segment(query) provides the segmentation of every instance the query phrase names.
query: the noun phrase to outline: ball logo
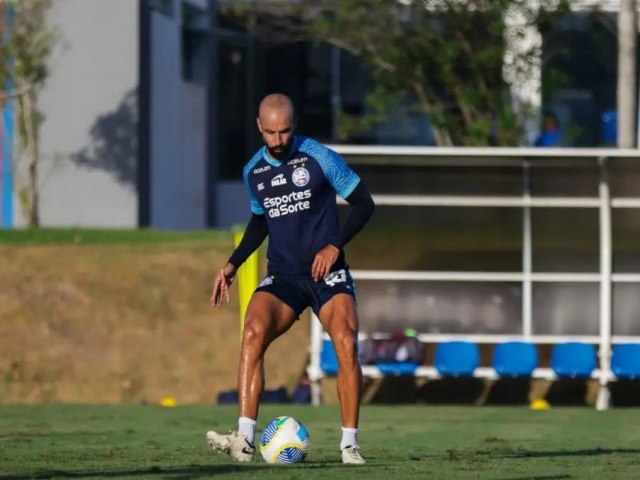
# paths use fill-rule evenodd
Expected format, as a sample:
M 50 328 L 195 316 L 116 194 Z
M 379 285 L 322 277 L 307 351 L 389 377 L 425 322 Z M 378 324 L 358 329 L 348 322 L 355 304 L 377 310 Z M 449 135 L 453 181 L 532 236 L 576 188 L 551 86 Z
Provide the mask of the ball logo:
M 298 167 L 293 171 L 292 176 L 292 180 L 295 185 L 299 187 L 303 187 L 307 185 L 309 181 L 310 177 L 309 172 L 306 168 L 302 167 Z

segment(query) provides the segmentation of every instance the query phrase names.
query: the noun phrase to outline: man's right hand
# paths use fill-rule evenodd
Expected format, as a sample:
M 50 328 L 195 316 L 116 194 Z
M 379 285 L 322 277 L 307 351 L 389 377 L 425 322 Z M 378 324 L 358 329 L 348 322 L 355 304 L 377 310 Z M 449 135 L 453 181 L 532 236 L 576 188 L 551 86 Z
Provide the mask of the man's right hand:
M 211 305 L 215 308 L 219 308 L 222 304 L 224 298 L 228 304 L 230 301 L 230 296 L 229 289 L 235 279 L 236 269 L 231 263 L 227 263 L 216 275 L 213 282 L 211 301 Z

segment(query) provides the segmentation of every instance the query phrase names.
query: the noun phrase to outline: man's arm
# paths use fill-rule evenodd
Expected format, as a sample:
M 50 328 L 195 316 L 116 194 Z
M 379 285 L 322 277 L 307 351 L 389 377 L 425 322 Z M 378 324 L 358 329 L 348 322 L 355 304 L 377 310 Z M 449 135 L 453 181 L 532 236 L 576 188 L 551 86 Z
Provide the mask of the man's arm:
M 370 193 L 361 180 L 358 185 L 350 195 L 345 198 L 352 208 L 340 232 L 330 240 L 330 244 L 335 246 L 339 249 L 344 247 L 364 226 L 374 213 L 375 205 Z
M 312 266 L 312 275 L 314 279 L 318 280 L 326 276 L 337 259 L 341 250 L 364 226 L 374 213 L 375 205 L 369 192 L 361 180 L 354 190 L 345 199 L 352 207 L 350 212 L 341 230 L 330 240 L 329 244 L 319 251 L 314 259 Z
M 268 234 L 268 229 L 265 215 L 252 214 L 249 222 L 245 230 L 242 240 L 229 259 L 228 262 L 234 266 L 236 271 L 246 260 L 262 243 Z
M 229 304 L 229 288 L 234 281 L 237 270 L 246 260 L 261 244 L 268 235 L 268 230 L 266 220 L 264 215 L 259 215 L 254 213 L 251 218 L 245 230 L 242 240 L 229 259 L 227 263 L 215 276 L 212 289 L 211 304 L 216 308 L 221 306 L 223 299 Z

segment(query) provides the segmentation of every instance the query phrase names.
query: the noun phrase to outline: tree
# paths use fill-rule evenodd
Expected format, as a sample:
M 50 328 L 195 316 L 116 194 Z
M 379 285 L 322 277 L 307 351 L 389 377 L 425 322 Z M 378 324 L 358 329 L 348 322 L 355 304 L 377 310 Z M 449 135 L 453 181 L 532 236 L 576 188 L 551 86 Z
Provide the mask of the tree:
M 321 1 L 303 0 L 296 2 L 277 1 L 244 3 L 224 10 L 228 18 L 245 23 L 262 39 L 275 42 L 320 41 L 335 45 L 359 58 L 368 68 L 375 86 L 367 98 L 368 114 L 360 119 L 343 115 L 342 131 L 347 134 L 356 129 L 362 129 L 382 120 L 400 104 L 411 104 L 418 112 L 428 115 L 438 145 L 518 145 L 522 141 L 523 121 L 509 93 L 509 86 L 503 74 L 505 56 L 506 16 L 515 14 L 518 21 L 512 23 L 509 36 L 525 40 L 511 63 L 513 81 L 530 76 L 539 66 L 541 44 L 525 41 L 531 28 L 546 29 L 555 16 L 568 8 L 565 0 L 431 0 L 327 0 Z
M 39 131 L 44 117 L 38 106 L 38 98 L 50 72 L 49 62 L 52 52 L 61 38 L 59 30 L 48 22 L 47 16 L 53 0 L 31 0 L 20 2 L 4 2 L 4 22 L 5 33 L 0 52 L 0 103 L 15 98 L 19 144 L 19 160 L 24 163 L 27 174 L 27 181 L 18 181 L 17 192 L 29 227 L 39 226 L 39 188 L 38 165 L 40 160 Z

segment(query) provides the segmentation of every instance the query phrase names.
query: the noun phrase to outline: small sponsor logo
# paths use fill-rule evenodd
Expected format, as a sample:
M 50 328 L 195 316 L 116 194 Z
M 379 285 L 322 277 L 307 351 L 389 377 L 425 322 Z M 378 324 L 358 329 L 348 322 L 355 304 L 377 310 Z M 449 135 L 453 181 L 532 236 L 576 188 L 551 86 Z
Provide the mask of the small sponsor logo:
M 284 174 L 279 174 L 274 177 L 273 177 L 271 181 L 271 185 L 272 187 L 286 185 L 287 181 L 285 177 L 284 179 Z
M 253 174 L 257 174 L 265 172 L 270 170 L 272 166 L 268 165 L 263 167 L 257 168 L 253 170 Z
M 273 284 L 273 278 L 270 276 L 268 276 L 264 278 L 259 285 L 259 287 L 262 287 L 267 286 Z
M 288 165 L 294 166 L 298 164 L 305 163 L 308 161 L 308 157 L 304 156 L 306 157 L 296 158 L 292 159 L 287 162 Z
M 263 182 L 262 182 L 257 185 L 257 189 L 258 191 L 262 191 L 265 187 Z
M 295 185 L 299 187 L 303 187 L 307 185 L 309 181 L 310 177 L 309 171 L 303 167 L 298 167 L 293 171 L 292 176 L 292 180 Z

